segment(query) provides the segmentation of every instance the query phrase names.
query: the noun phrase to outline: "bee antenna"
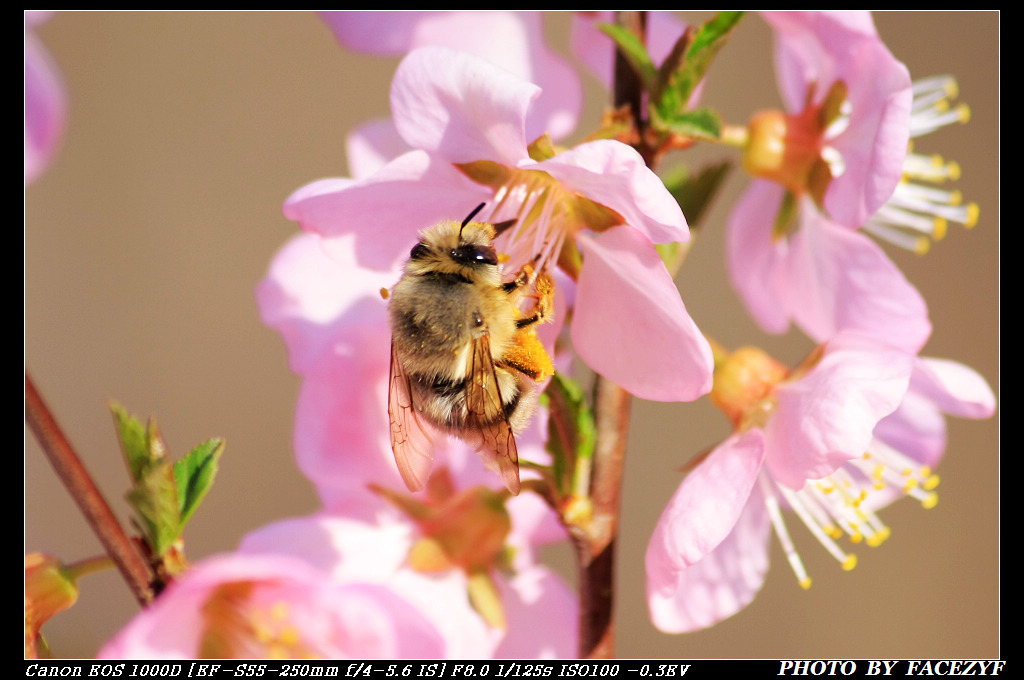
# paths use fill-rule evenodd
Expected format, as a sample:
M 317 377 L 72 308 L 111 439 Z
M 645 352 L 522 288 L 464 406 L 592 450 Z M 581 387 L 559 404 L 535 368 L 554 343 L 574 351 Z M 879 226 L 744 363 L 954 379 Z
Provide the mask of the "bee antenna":
M 475 216 L 483 209 L 486 204 L 482 202 L 466 217 L 462 223 L 462 228 L 464 228 L 472 219 Z

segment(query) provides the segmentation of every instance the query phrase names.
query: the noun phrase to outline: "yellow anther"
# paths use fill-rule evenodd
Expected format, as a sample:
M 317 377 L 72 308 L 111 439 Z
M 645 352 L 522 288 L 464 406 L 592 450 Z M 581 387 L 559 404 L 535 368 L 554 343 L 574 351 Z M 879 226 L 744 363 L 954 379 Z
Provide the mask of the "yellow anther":
M 919 255 L 923 255 L 928 253 L 930 249 L 930 240 L 926 237 L 919 237 L 914 240 L 913 252 Z
M 864 539 L 864 535 L 859 532 L 851 534 L 850 539 L 851 543 L 857 544 L 861 543 Z
M 851 571 L 857 564 L 857 559 L 856 555 L 851 553 L 847 555 L 843 562 L 841 566 L 844 571 Z
M 944 238 L 947 232 L 947 228 L 948 224 L 945 218 L 938 217 L 934 219 L 933 224 L 932 238 L 935 240 L 940 240 Z
M 939 485 L 940 479 L 939 475 L 930 475 L 922 482 L 922 486 L 925 490 L 932 491 Z
M 802 589 L 806 590 L 810 589 L 812 583 L 811 579 L 808 577 L 801 580 L 799 584 Z
M 970 107 L 965 103 L 960 103 L 956 108 L 957 113 L 959 122 L 964 123 L 969 122 L 971 116 Z
M 971 202 L 967 207 L 967 218 L 965 222 L 965 228 L 971 228 L 976 225 L 979 215 L 979 208 L 976 202 Z
M 960 179 L 961 171 L 959 164 L 952 160 L 947 166 L 947 174 L 950 180 L 956 181 Z
M 922 507 L 926 509 L 931 509 L 935 507 L 938 502 L 938 495 L 935 493 L 929 493 L 922 501 Z
M 918 485 L 918 481 L 915 479 L 909 479 L 905 484 L 903 488 L 904 493 L 908 493 L 914 489 Z
M 948 98 L 953 99 L 957 98 L 958 94 L 958 82 L 954 79 L 951 78 L 946 80 L 943 88 Z

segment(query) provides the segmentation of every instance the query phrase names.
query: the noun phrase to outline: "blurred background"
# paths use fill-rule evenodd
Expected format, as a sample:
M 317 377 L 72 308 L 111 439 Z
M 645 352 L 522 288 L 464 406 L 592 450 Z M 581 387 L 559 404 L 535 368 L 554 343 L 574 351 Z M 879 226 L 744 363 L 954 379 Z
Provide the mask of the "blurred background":
M 62 73 L 69 100 L 67 128 L 51 167 L 25 191 L 25 366 L 119 517 L 127 522 L 125 474 L 106 401 L 115 398 L 140 417 L 155 416 L 175 457 L 213 435 L 228 439 L 217 483 L 186 532 L 190 560 L 233 549 L 244 534 L 276 519 L 310 513 L 319 505 L 312 488 L 294 465 L 291 447 L 292 418 L 299 381 L 288 369 L 280 336 L 259 322 L 253 291 L 277 249 L 298 229 L 281 215 L 281 204 L 292 191 L 318 178 L 346 176 L 345 136 L 356 124 L 389 114 L 388 90 L 397 59 L 356 54 L 340 48 L 325 24 L 314 13 L 60 12 L 36 31 Z M 752 606 L 709 630 L 689 635 L 663 635 L 648 622 L 643 595 L 643 553 L 659 514 L 681 479 L 678 470 L 690 457 L 721 440 L 730 431 L 724 417 L 704 400 L 690 405 L 634 401 L 618 558 L 617 655 L 624 658 L 986 658 L 999 656 L 999 417 L 985 421 L 951 420 L 937 508 L 926 510 L 906 499 L 882 511 L 893 537 L 877 549 L 859 548 L 859 567 L 845 573 L 792 518 L 788 525 L 815 584 L 801 591 L 773 537 L 770 576 Z M 888 247 L 888 252 L 928 301 L 935 330 L 923 354 L 959 360 L 980 372 L 999 395 L 999 14 L 995 12 L 885 12 L 874 15 L 881 37 L 915 77 L 955 74 L 973 119 L 918 140 L 916 150 L 957 160 L 964 173 L 958 187 L 982 208 L 979 224 L 970 232 L 952 224 L 948 236 L 923 257 Z M 801 335 L 767 336 L 746 317 L 724 274 L 723 227 L 731 206 L 748 182 L 735 171 L 712 209 L 678 282 L 688 309 L 701 328 L 728 346 L 758 344 L 788 363 L 798 361 L 810 347 Z M 702 102 L 740 124 L 757 108 L 778 106 L 768 25 L 752 14 L 743 21 L 710 70 Z M 47 551 L 73 562 L 102 550 L 25 427 L 25 551 Z M 79 603 L 44 626 L 55 656 L 90 657 L 138 608 L 116 571 L 83 578 Z M 595 127 L 609 95 L 585 73 L 586 111 L 573 142 Z M 567 57 L 568 14 L 546 16 L 548 40 Z M 569 551 L 553 548 L 546 558 L 572 581 Z M 737 158 L 728 148 L 702 148 L 690 158 Z M 710 15 L 683 13 L 692 22 Z

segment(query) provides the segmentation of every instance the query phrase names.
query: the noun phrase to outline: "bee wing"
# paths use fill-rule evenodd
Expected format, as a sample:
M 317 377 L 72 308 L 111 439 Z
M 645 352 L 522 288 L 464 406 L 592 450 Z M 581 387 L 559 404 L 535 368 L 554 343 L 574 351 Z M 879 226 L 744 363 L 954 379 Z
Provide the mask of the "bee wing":
M 428 477 L 433 463 L 433 441 L 429 427 L 420 419 L 415 406 L 409 378 L 404 369 L 394 343 L 392 343 L 388 406 L 392 448 L 399 471 L 409 490 L 418 491 L 423 488 Z
M 489 342 L 489 336 L 485 334 L 473 342 L 471 372 L 466 386 L 467 425 L 469 430 L 479 436 L 481 440 L 472 442 L 479 445 L 477 453 L 481 456 L 488 468 L 496 469 L 510 493 L 518 495 L 520 488 L 520 481 L 517 448 L 512 429 L 505 412 Z

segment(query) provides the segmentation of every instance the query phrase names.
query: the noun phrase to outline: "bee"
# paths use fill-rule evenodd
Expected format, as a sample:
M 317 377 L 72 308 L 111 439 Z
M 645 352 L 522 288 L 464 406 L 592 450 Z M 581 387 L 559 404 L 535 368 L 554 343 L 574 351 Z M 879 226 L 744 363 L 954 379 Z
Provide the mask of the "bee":
M 520 482 L 515 434 L 523 430 L 536 406 L 535 384 L 554 374 L 553 363 L 535 333 L 536 325 L 550 319 L 554 286 L 550 276 L 527 263 L 511 281 L 503 281 L 493 240 L 510 222 L 496 226 L 471 220 L 485 204 L 481 204 L 461 223 L 447 219 L 423 231 L 390 295 L 389 314 L 392 336 L 388 408 L 392 448 L 399 471 L 410 491 L 422 490 L 433 463 L 433 443 L 438 432 L 455 435 L 475 448 L 487 467 L 497 472 L 510 493 L 519 494 Z M 519 307 L 531 298 L 536 301 L 526 314 Z

